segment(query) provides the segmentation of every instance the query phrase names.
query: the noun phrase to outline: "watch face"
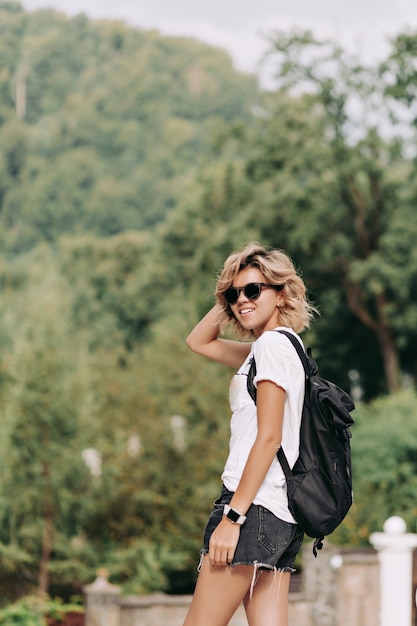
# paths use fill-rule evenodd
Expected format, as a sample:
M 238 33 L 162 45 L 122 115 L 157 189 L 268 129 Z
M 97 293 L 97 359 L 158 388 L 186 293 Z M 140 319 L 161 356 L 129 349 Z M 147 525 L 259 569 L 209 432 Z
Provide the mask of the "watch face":
M 227 514 L 227 517 L 233 522 L 237 522 L 240 516 L 241 515 L 232 509 L 231 508 Z

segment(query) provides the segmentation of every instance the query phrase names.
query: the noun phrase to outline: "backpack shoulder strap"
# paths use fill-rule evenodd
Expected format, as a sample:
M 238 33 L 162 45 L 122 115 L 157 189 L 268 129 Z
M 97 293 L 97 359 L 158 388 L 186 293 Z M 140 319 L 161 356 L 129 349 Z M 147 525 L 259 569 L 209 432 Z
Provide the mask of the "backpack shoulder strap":
M 311 368 L 309 364 L 308 359 L 300 343 L 296 337 L 291 333 L 287 331 L 281 330 L 275 331 L 285 335 L 289 339 L 296 351 L 302 363 L 305 373 L 306 379 L 310 377 L 311 373 Z M 286 478 L 287 479 L 292 476 L 292 472 L 285 454 L 283 449 L 284 448 L 280 447 L 277 453 L 277 457 Z
M 292 474 L 292 472 L 285 454 L 283 449 L 284 448 L 280 447 L 277 452 L 276 455 L 286 479 L 287 479 L 291 478 Z
M 311 374 L 311 368 L 309 364 L 308 359 L 300 343 L 296 337 L 291 333 L 287 331 L 283 330 L 275 330 L 278 332 L 286 336 L 290 341 L 296 350 L 304 368 L 306 377 L 309 378 Z

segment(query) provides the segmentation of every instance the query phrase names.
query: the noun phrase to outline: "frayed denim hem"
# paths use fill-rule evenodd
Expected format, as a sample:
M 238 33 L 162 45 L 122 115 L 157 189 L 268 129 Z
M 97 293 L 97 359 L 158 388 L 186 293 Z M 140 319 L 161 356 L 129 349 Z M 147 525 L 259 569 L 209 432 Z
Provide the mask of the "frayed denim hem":
M 228 565 L 231 567 L 235 567 L 239 565 L 249 566 L 254 568 L 252 580 L 251 584 L 250 589 L 249 597 L 252 598 L 253 592 L 254 587 L 258 579 L 259 572 L 262 571 L 274 572 L 274 578 L 277 573 L 288 573 L 292 574 L 297 570 L 292 567 L 288 566 L 278 567 L 268 564 L 264 563 L 260 563 L 257 561 L 252 562 L 234 562 Z M 200 558 L 199 563 L 197 567 L 197 571 L 200 572 L 201 570 L 204 556 L 208 554 L 208 552 L 206 549 L 202 549 L 200 553 Z

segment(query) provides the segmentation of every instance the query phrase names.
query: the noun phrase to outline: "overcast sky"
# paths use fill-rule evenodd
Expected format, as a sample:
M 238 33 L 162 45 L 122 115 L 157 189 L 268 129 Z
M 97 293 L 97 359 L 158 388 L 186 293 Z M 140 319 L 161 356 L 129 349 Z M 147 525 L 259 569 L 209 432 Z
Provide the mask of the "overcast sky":
M 192 36 L 229 50 L 235 62 L 236 67 L 244 71 L 255 72 L 266 47 L 264 35 L 275 29 L 289 29 L 294 27 L 311 28 L 317 35 L 335 38 L 345 47 L 367 57 L 381 57 L 387 49 L 386 38 L 408 28 L 417 30 L 417 0 L 285 0 L 199 0 L 22 0 L 23 6 L 29 10 L 51 7 L 72 15 L 82 12 L 94 18 L 115 18 L 145 29 L 155 28 L 164 34 Z

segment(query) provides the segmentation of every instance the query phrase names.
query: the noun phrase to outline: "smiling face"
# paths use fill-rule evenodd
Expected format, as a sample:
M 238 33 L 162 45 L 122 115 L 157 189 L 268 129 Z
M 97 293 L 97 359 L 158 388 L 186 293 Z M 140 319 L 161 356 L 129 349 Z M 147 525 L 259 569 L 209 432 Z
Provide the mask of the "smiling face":
M 263 287 L 260 296 L 255 300 L 250 300 L 242 290 L 240 293 L 237 302 L 229 306 L 236 319 L 244 329 L 253 331 L 257 338 L 265 331 L 274 329 L 279 323 L 279 306 L 283 304 L 283 293 L 272 288 L 267 288 Z M 268 282 L 260 270 L 254 267 L 248 266 L 239 272 L 236 276 L 233 282 L 233 287 L 239 288 L 253 282 L 264 283 Z

